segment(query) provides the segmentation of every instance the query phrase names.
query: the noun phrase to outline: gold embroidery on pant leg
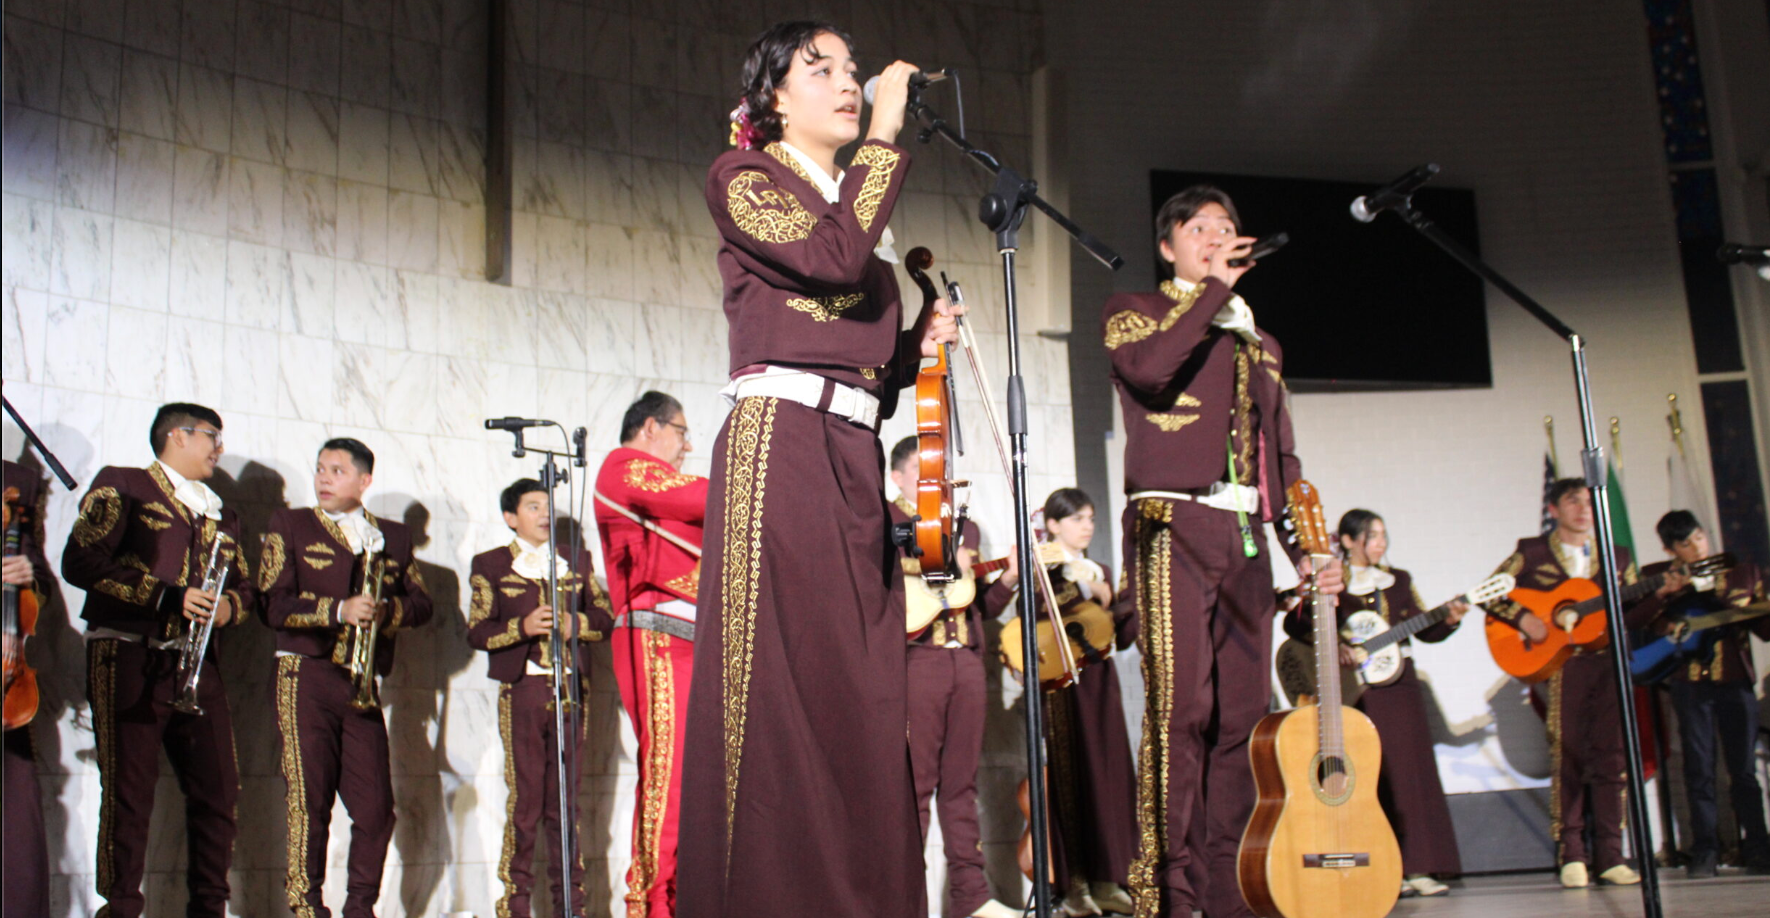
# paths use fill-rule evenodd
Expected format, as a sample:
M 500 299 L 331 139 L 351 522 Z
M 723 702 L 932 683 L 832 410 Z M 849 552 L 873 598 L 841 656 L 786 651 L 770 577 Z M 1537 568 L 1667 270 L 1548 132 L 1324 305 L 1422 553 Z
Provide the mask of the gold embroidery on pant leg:
M 1549 695 L 1547 717 L 1547 731 L 1551 754 L 1550 835 L 1554 842 L 1556 854 L 1555 862 L 1558 868 L 1564 865 L 1564 846 L 1562 842 L 1563 818 L 1563 786 L 1562 773 L 1564 740 L 1561 707 L 1564 674 L 1557 672 L 1549 681 Z
M 516 832 L 515 813 L 519 790 L 513 737 L 511 684 L 500 683 L 498 704 L 500 737 L 505 753 L 504 769 L 507 791 L 506 816 L 498 874 L 504 890 L 495 907 L 498 918 L 511 918 L 510 901 L 515 892 L 511 871 L 516 845 Z
M 727 470 L 721 609 L 724 716 L 727 835 L 725 848 L 728 870 L 735 825 L 738 783 L 742 756 L 749 684 L 753 660 L 762 542 L 762 520 L 769 448 L 777 399 L 752 397 L 740 400 L 728 433 Z
M 282 739 L 281 765 L 286 784 L 287 856 L 286 879 L 286 900 L 297 918 L 314 918 L 316 911 L 307 903 L 311 888 L 308 871 L 309 851 L 309 816 L 299 742 L 299 723 L 297 713 L 297 699 L 300 656 L 278 657 L 276 696 L 278 724 Z
M 660 880 L 659 867 L 673 760 L 674 718 L 674 689 L 671 662 L 663 653 L 668 636 L 658 632 L 644 631 L 641 637 L 648 681 L 644 714 L 649 745 L 642 774 L 641 803 L 634 835 L 633 865 L 630 873 L 627 900 L 629 918 L 645 918 L 652 889 Z
M 97 761 L 99 766 L 101 785 L 100 823 L 97 844 L 96 883 L 99 894 L 108 901 L 115 892 L 114 844 L 116 787 L 115 686 L 115 665 L 116 640 L 96 640 L 88 643 L 88 691 L 93 720 Z M 97 913 L 102 916 L 109 915 L 108 903 Z
M 1129 883 L 1137 918 L 1156 918 L 1162 910 L 1162 867 L 1166 856 L 1170 736 L 1170 721 L 1173 704 L 1173 677 L 1172 614 L 1170 585 L 1172 505 L 1162 500 L 1148 499 L 1139 502 L 1139 516 L 1134 523 L 1137 571 L 1134 579 L 1137 608 L 1143 622 L 1138 639 L 1143 658 L 1141 666 L 1146 688 L 1146 702 L 1139 753 L 1138 784 L 1139 853 L 1129 869 Z

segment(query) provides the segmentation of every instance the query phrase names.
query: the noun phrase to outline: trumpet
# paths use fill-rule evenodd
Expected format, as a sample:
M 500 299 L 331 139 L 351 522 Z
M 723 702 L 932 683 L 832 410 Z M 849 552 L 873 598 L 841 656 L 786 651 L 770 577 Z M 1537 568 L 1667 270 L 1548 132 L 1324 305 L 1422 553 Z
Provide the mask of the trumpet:
M 346 665 L 354 690 L 350 704 L 353 709 L 363 711 L 379 709 L 380 705 L 375 669 L 376 647 L 380 626 L 380 609 L 386 560 L 377 556 L 375 552 L 365 549 L 363 553 L 364 571 L 363 595 L 371 599 L 376 613 L 367 626 L 345 625 L 344 639 L 347 644 Z
M 202 666 L 213 628 L 213 618 L 199 622 L 190 622 L 179 643 L 178 695 L 173 704 L 174 708 L 186 714 L 200 715 L 204 712 L 198 701 L 199 685 Z M 222 550 L 226 534 L 217 532 L 206 563 L 201 588 L 203 592 L 215 597 L 218 605 L 231 569 L 231 558 L 224 557 Z

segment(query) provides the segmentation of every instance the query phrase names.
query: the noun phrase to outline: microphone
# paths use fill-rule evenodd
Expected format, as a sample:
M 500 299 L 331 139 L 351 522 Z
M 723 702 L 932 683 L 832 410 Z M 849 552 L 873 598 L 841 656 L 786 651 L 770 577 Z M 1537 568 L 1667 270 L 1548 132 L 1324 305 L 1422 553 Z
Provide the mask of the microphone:
M 512 417 L 488 419 L 484 422 L 485 429 L 513 431 L 542 426 L 547 426 L 550 422 L 543 420 Z
M 1720 245 L 1717 255 L 1718 260 L 1724 264 L 1770 265 L 1770 246 L 1755 246 L 1730 243 Z
M 944 69 L 929 71 L 919 71 L 911 75 L 909 82 L 911 89 L 921 89 L 932 83 L 949 79 L 952 71 Z M 868 79 L 863 89 L 863 96 L 867 104 L 873 104 L 880 77 L 876 75 Z
M 1440 166 L 1429 163 L 1418 167 L 1394 181 L 1370 194 L 1356 198 L 1350 206 L 1350 212 L 1357 221 L 1370 223 L 1379 212 L 1406 204 L 1412 194 L 1440 171 Z

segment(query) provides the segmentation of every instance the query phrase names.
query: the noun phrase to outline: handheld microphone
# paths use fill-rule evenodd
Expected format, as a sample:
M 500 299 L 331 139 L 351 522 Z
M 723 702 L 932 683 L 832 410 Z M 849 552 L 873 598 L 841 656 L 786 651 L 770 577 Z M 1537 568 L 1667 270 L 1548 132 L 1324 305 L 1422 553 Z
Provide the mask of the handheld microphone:
M 920 89 L 932 83 L 948 79 L 951 74 L 950 69 L 944 69 L 929 71 L 919 71 L 911 76 L 909 82 L 912 89 Z M 876 75 L 867 80 L 863 89 L 863 96 L 867 104 L 873 104 L 880 77 Z
M 488 419 L 484 422 L 485 429 L 513 431 L 534 427 L 547 426 L 550 422 L 543 420 L 512 417 Z
M 1724 264 L 1770 265 L 1770 246 L 1756 246 L 1731 243 L 1725 243 L 1718 248 L 1717 259 Z
M 1378 213 L 1405 204 L 1413 193 L 1440 171 L 1440 167 L 1432 162 L 1418 167 L 1394 181 L 1372 193 L 1355 199 L 1350 206 L 1351 215 L 1361 222 L 1370 223 Z

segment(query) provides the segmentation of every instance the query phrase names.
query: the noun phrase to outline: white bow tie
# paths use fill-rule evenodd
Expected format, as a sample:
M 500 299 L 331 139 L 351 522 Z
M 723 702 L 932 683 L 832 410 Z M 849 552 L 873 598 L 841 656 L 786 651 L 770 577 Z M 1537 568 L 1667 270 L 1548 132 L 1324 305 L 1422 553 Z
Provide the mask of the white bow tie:
M 366 550 L 377 553 L 383 550 L 385 543 L 384 535 L 379 529 L 369 524 L 364 513 L 359 510 L 347 514 L 335 515 L 328 512 L 327 516 L 335 523 L 344 535 L 348 546 L 353 554 L 360 554 Z
M 173 497 L 190 510 L 195 515 L 213 520 L 220 520 L 223 501 L 212 489 L 202 482 L 191 480 L 185 480 L 175 486 Z
M 512 564 L 513 571 L 526 578 L 534 580 L 545 580 L 548 575 L 548 558 L 544 546 L 531 546 L 521 539 L 517 539 L 515 543 L 518 552 Z M 557 572 L 562 577 L 570 573 L 571 569 L 567 560 L 562 556 L 556 558 Z
M 1346 593 L 1362 596 L 1380 590 L 1385 590 L 1394 585 L 1396 579 L 1392 573 L 1377 567 L 1363 567 L 1355 565 L 1348 565 L 1351 574 L 1346 587 Z
M 1251 310 L 1243 299 L 1238 295 L 1232 297 L 1212 319 L 1212 325 L 1233 332 L 1251 344 L 1260 344 L 1261 338 L 1255 327 L 1254 320 Z

